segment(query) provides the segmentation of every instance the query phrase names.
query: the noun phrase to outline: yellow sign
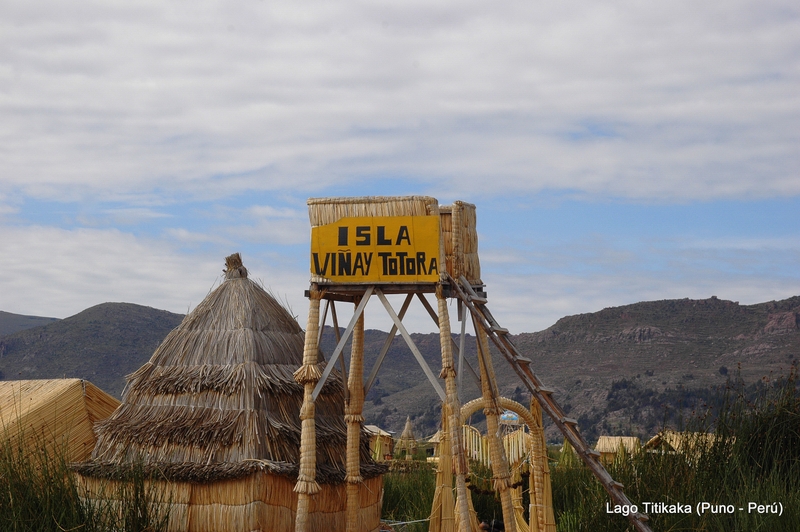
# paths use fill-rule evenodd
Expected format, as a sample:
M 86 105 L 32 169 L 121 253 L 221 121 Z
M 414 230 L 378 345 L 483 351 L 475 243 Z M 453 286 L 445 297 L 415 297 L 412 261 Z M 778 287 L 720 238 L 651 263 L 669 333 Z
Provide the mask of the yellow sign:
M 440 232 L 438 216 L 392 216 L 388 217 L 353 217 L 343 218 L 334 223 L 312 228 L 311 243 L 311 274 L 339 283 L 434 283 L 439 281 Z

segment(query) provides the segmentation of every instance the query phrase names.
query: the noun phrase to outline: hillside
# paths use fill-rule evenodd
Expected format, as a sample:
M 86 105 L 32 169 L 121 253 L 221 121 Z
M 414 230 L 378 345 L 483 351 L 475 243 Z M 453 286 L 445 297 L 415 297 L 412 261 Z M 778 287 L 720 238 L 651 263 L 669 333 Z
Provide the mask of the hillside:
M 11 334 L 24 330 L 49 324 L 59 319 L 53 318 L 22 315 L 0 311 L 0 336 Z
M 168 332 L 179 324 L 183 316 L 165 311 L 128 303 L 105 303 L 87 309 L 76 315 L 44 325 L 0 337 L 0 371 L 5 379 L 34 379 L 68 377 L 85 378 L 112 395 L 120 396 L 124 386 L 124 375 L 132 372 L 147 361 Z
M 782 301 L 747 306 L 713 297 L 706 300 L 670 300 L 638 303 L 587 314 L 565 317 L 544 331 L 511 336 L 519 350 L 534 361 L 535 371 L 548 386 L 556 390 L 555 397 L 580 423 L 581 429 L 592 442 L 600 434 L 637 434 L 643 437 L 650 437 L 664 422 L 664 407 L 673 409 L 712 399 L 709 387 L 724 385 L 729 378 L 739 375 L 748 383 L 770 375 L 784 375 L 795 360 L 800 359 L 800 332 L 798 328 L 800 296 Z M 420 434 L 431 434 L 439 421 L 438 399 L 401 338 L 397 337 L 365 405 L 365 419 L 395 431 L 401 431 L 406 414 L 410 414 Z M 496 352 L 494 364 L 502 394 L 525 403 L 529 399 L 517 376 Z M 439 370 L 438 334 L 412 336 L 434 372 Z M 367 375 L 385 338 L 385 332 L 367 331 L 365 341 Z M 474 336 L 469 336 L 466 343 L 467 358 L 477 369 Z M 478 388 L 465 376 L 464 399 L 478 397 Z M 335 345 L 332 332 L 326 332 L 322 344 L 324 352 L 331 353 Z M 547 431 L 548 438 L 559 439 L 553 427 Z
M 557 390 L 556 398 L 580 421 L 582 430 L 594 434 L 632 432 L 651 435 L 664 418 L 663 406 L 671 405 L 695 395 L 694 391 L 721 385 L 738 373 L 747 382 L 754 382 L 766 376 L 785 375 L 789 367 L 800 358 L 800 297 L 753 305 L 743 305 L 713 297 L 705 300 L 671 300 L 648 302 L 606 309 L 596 313 L 564 317 L 545 331 L 515 336 L 516 345 L 533 359 L 542 379 Z
M 578 421 L 588 440 L 594 441 L 599 434 L 637 434 L 643 437 L 651 436 L 664 420 L 664 409 L 709 400 L 708 387 L 721 385 L 738 373 L 749 383 L 770 375 L 784 375 L 790 365 L 800 359 L 800 297 L 749 306 L 713 298 L 702 300 L 670 300 L 639 303 L 563 318 L 545 331 L 515 335 L 512 339 L 521 352 L 533 360 L 536 373 L 555 393 L 556 398 Z M 124 386 L 124 376 L 144 364 L 169 331 L 180 323 L 182 316 L 147 307 L 121 303 L 105 303 L 66 319 L 0 337 L 0 369 L 5 379 L 62 377 L 84 377 L 119 397 Z M 440 418 L 439 400 L 405 343 L 397 336 L 365 404 L 365 420 L 399 432 L 408 414 L 413 418 L 418 436 L 434 433 Z M 494 362 L 502 395 L 527 403 L 527 395 L 516 375 L 497 353 Z M 411 335 L 435 374 L 440 371 L 439 334 Z M 385 331 L 365 331 L 365 379 L 386 337 Z M 324 332 L 321 348 L 328 357 L 336 346 L 332 328 Z M 465 375 L 463 401 L 479 396 L 477 386 Z M 467 359 L 475 365 L 475 338 L 470 335 L 466 343 Z M 551 440 L 559 439 L 551 426 L 546 433 Z

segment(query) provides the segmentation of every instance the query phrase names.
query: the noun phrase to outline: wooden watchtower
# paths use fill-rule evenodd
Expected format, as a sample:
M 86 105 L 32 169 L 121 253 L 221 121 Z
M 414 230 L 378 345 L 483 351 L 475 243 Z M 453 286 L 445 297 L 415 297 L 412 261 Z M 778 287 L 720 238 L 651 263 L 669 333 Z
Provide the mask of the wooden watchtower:
M 352 337 L 349 367 L 345 389 L 345 420 L 347 427 L 346 491 L 347 495 L 346 532 L 373 532 L 375 526 L 359 518 L 361 477 L 359 455 L 364 397 L 369 390 L 398 330 L 442 402 L 443 435 L 449 449 L 442 450 L 455 476 L 454 522 L 459 532 L 470 532 L 473 526 L 466 484 L 468 468 L 462 443 L 459 380 L 467 373 L 479 384 L 486 416 L 495 491 L 499 492 L 507 531 L 515 532 L 510 475 L 498 428 L 498 419 L 502 412 L 489 349 L 490 339 L 516 371 L 528 389 L 603 484 L 616 504 L 630 504 L 620 485 L 612 480 L 577 430 L 577 423 L 566 416 L 530 368 L 531 361 L 521 356 L 487 308 L 486 294 L 480 276 L 475 206 L 464 202 L 442 207 L 435 198 L 425 196 L 326 198 L 308 199 L 311 233 L 309 308 L 303 364 L 293 377 L 304 386 L 304 399 L 300 414 L 302 427 L 299 472 L 295 490 L 298 494 L 295 532 L 312 532 L 309 517 L 315 496 L 320 489 L 316 479 L 316 451 L 315 400 L 338 361 L 344 369 L 342 350 Z M 437 376 L 424 360 L 401 320 L 416 296 L 440 330 L 441 369 Z M 364 309 L 371 296 L 377 296 L 394 324 L 369 376 L 364 380 Z M 320 335 L 330 312 L 339 342 L 323 368 L 318 358 Z M 466 320 L 470 315 L 478 342 L 478 372 L 463 358 Z M 452 338 L 447 298 L 457 299 L 461 330 L 460 343 Z M 355 307 L 351 320 L 340 336 L 335 302 L 351 303 Z M 399 312 L 393 308 L 386 294 L 406 295 Z M 642 513 L 631 518 L 638 531 L 649 531 Z M 427 300 L 432 294 L 436 299 L 436 308 Z

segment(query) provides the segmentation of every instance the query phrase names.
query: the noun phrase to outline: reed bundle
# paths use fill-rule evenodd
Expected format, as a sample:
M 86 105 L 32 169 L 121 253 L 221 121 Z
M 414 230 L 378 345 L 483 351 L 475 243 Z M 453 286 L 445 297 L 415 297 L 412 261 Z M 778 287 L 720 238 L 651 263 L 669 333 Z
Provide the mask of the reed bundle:
M 205 483 L 152 480 L 147 488 L 159 494 L 156 511 L 169 512 L 169 532 L 215 532 L 233 530 L 294 531 L 296 502 L 297 494 L 293 492 L 294 483 L 287 477 L 258 474 L 238 479 Z M 346 488 L 344 484 L 326 486 L 312 499 L 310 519 L 312 530 L 344 530 L 346 514 L 344 504 Z M 361 507 L 359 532 L 374 532 L 380 520 L 382 483 L 381 477 L 373 477 L 360 485 L 359 499 Z M 122 506 L 119 493 L 124 493 L 118 482 L 79 476 L 82 490 L 103 499 L 109 504 Z
M 439 206 L 445 261 L 447 272 L 456 280 L 463 274 L 473 285 L 482 285 L 478 249 L 477 218 L 475 205 L 461 201 L 456 201 L 452 206 Z
M 439 207 L 438 202 L 435 198 L 424 196 L 373 196 L 369 197 L 348 197 L 312 198 L 308 199 L 309 215 L 312 227 L 324 225 L 335 222 L 344 217 L 406 216 L 420 216 L 439 215 Z
M 43 446 L 50 451 L 65 450 L 68 460 L 83 460 L 89 456 L 95 444 L 96 438 L 93 428 L 94 423 L 109 416 L 119 404 L 119 401 L 88 382 L 78 379 L 54 379 L 46 380 L 0 381 L 0 430 L 8 441 L 25 449 L 37 449 Z

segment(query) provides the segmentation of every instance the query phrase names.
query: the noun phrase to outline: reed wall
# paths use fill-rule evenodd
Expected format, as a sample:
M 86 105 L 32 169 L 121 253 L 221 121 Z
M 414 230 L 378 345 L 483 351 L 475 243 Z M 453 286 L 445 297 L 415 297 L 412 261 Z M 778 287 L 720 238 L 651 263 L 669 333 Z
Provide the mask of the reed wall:
M 284 476 L 259 472 L 239 479 L 200 483 L 155 481 L 148 484 L 148 488 L 155 490 L 162 510 L 170 515 L 169 532 L 293 532 L 298 495 L 293 490 L 295 481 Z M 310 515 L 312 530 L 333 531 L 345 529 L 346 484 L 322 484 L 321 491 L 312 498 Z M 359 532 L 375 532 L 379 530 L 383 491 L 382 477 L 377 476 L 360 483 L 360 499 Z M 124 491 L 119 489 L 118 481 L 78 476 L 79 484 L 86 498 L 103 503 L 120 503 L 113 498 Z

